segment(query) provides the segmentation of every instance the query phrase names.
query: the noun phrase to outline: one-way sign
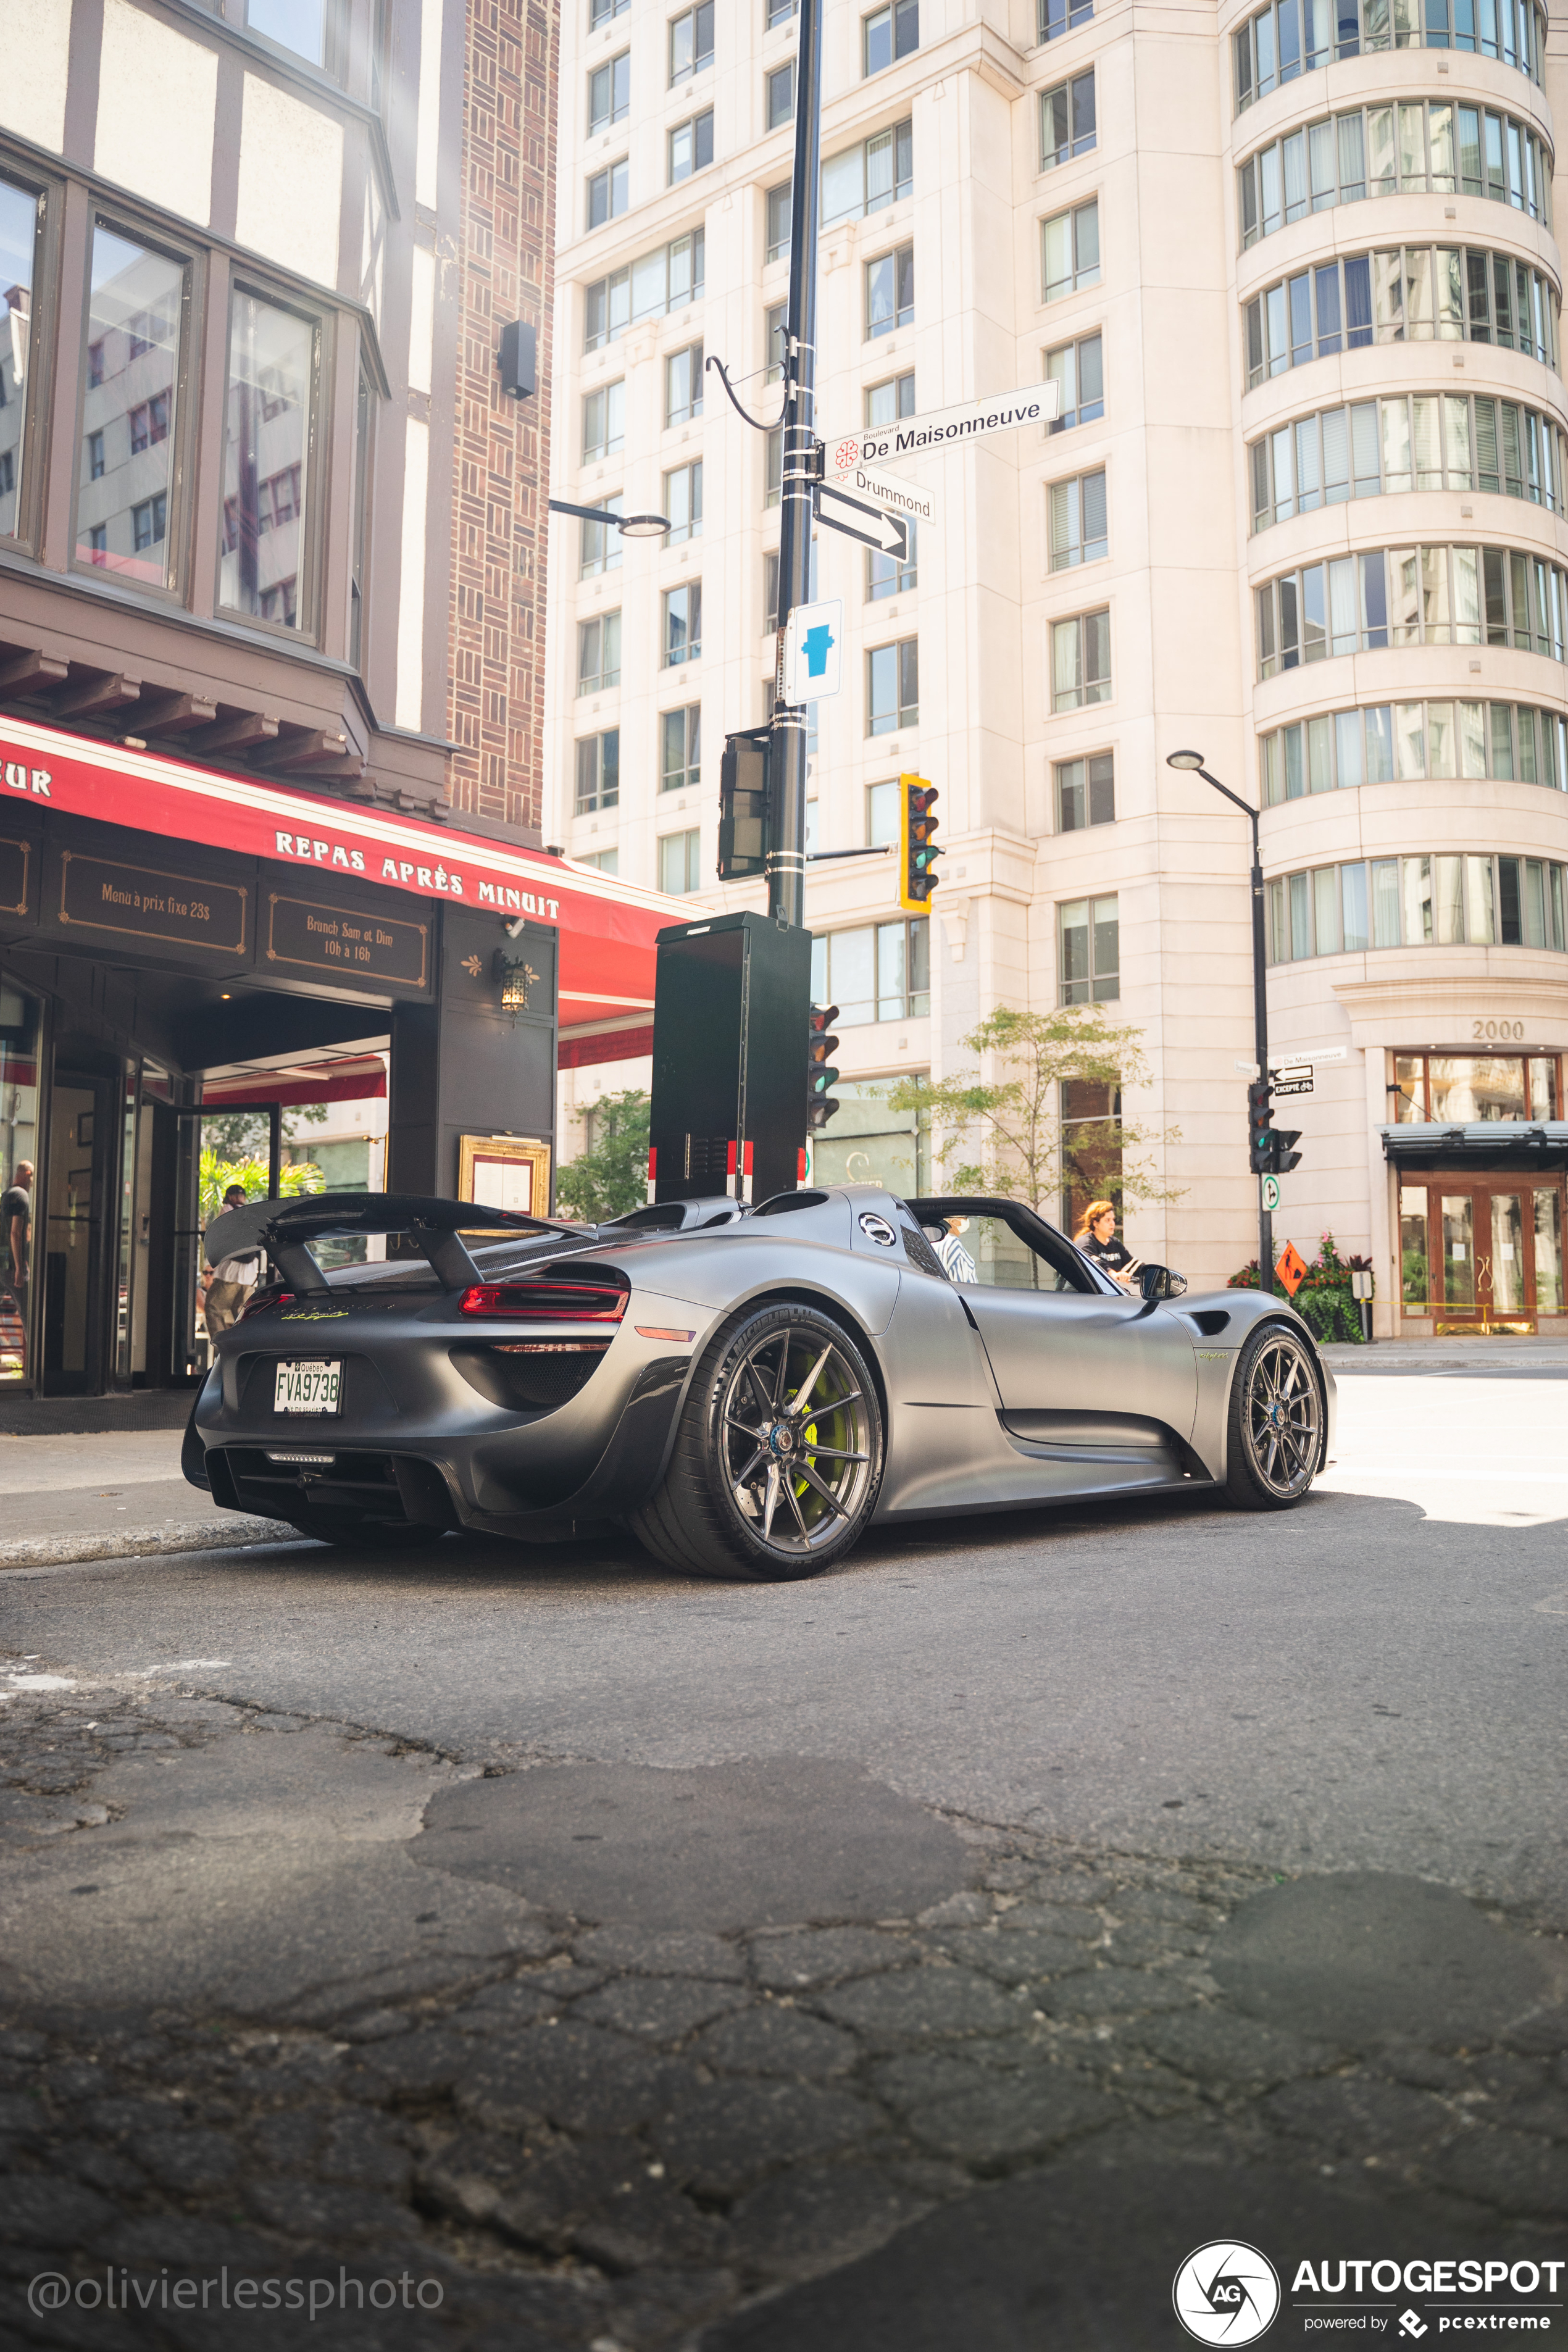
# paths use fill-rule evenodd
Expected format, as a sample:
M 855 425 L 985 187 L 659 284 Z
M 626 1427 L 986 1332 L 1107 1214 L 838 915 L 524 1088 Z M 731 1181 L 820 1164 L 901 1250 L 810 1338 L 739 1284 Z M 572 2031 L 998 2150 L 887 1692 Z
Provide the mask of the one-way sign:
M 816 488 L 816 509 L 817 520 L 872 548 L 904 562 L 908 554 L 908 529 L 903 518 L 887 513 L 880 507 L 821 482 Z M 830 509 L 827 502 L 845 510 L 842 515 Z

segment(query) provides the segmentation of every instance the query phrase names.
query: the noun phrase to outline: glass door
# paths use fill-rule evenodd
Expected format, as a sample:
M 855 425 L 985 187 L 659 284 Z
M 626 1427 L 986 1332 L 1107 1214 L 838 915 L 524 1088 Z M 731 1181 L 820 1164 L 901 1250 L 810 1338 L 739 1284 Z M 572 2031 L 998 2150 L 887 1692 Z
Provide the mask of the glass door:
M 1563 1312 L 1563 1185 L 1560 1178 L 1544 1184 L 1511 1173 L 1479 1178 L 1436 1172 L 1415 1183 L 1402 1180 L 1399 1190 L 1402 1300 L 1406 1316 L 1431 1316 L 1436 1336 L 1494 1332 L 1530 1336 L 1537 1329 L 1537 1316 Z
M 117 1088 L 97 1076 L 56 1069 L 51 1095 L 43 1223 L 42 1266 L 42 1389 L 48 1395 L 97 1395 L 106 1386 L 104 1271 L 110 1259 L 106 1233 L 109 1179 L 117 1163 Z

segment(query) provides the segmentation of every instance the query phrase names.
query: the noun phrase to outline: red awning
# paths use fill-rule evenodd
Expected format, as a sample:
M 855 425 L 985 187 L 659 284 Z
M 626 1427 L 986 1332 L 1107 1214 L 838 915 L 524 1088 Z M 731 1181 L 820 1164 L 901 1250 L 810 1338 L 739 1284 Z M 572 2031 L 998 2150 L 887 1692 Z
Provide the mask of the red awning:
M 215 1111 L 269 1107 L 291 1108 L 338 1101 L 383 1098 L 387 1095 L 386 1066 L 379 1055 L 349 1059 L 327 1060 L 270 1070 L 258 1069 L 205 1079 L 203 1088 L 203 1108 Z
M 566 1029 L 626 1015 L 629 1026 L 644 1026 L 654 1003 L 655 938 L 659 928 L 689 919 L 689 905 L 564 859 L 488 841 L 448 826 L 311 795 L 0 715 L 0 802 L 55 808 L 121 826 L 363 877 L 404 893 L 549 924 L 560 936 L 560 1023 Z

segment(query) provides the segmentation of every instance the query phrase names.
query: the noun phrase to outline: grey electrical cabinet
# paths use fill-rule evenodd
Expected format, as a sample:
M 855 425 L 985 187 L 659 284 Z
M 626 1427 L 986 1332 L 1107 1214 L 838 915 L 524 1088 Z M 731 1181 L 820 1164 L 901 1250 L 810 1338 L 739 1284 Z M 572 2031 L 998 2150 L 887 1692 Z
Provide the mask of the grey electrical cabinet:
M 805 1134 L 811 936 L 747 910 L 663 930 L 658 936 L 651 1126 L 654 1197 L 662 1202 L 723 1192 L 751 1201 L 795 1188 Z

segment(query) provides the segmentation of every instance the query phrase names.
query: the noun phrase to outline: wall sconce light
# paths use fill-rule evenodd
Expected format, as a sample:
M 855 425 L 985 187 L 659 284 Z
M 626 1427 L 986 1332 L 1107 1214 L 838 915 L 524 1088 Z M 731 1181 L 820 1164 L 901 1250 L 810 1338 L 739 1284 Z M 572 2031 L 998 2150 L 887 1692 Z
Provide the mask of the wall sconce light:
M 539 974 L 524 959 L 509 957 L 504 950 L 498 947 L 494 951 L 491 963 L 491 978 L 500 985 L 501 1009 L 510 1013 L 514 1022 L 521 1012 L 528 1009 L 530 987 L 538 982 Z

